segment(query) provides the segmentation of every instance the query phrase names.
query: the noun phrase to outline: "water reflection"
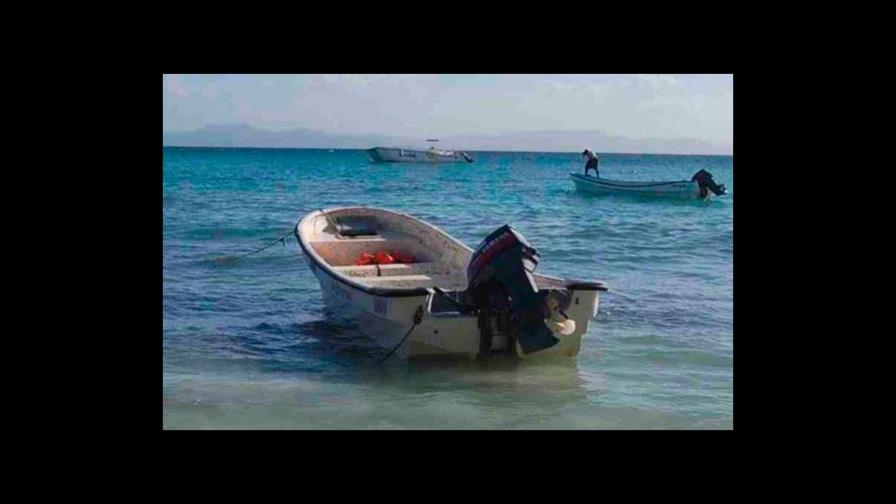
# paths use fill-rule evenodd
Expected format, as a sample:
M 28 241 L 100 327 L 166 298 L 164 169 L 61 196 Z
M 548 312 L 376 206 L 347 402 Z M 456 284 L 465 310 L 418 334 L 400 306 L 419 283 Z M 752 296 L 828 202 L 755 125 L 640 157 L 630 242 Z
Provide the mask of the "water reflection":
M 370 396 L 408 408 L 428 408 L 427 401 L 456 406 L 484 414 L 507 415 L 526 425 L 553 421 L 570 409 L 580 409 L 597 400 L 593 386 L 588 386 L 576 359 L 561 358 L 538 360 L 522 360 L 511 356 L 496 357 L 485 360 L 453 359 L 391 359 L 379 365 L 384 351 L 365 338 L 356 327 L 324 321 L 310 321 L 296 325 L 296 330 L 321 342 L 321 350 L 326 349 L 326 354 L 317 356 L 328 361 L 328 371 L 320 378 L 332 383 L 349 383 L 363 388 Z

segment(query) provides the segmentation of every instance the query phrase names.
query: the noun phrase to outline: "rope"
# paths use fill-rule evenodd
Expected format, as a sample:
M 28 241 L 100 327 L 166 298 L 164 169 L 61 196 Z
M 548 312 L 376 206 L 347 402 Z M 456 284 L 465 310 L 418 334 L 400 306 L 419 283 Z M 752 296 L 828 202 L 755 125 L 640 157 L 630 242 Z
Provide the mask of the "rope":
M 278 243 L 282 243 L 285 248 L 285 238 L 293 233 L 290 231 L 285 234 L 273 242 L 258 249 L 247 253 L 242 254 L 238 256 L 226 256 L 221 258 L 215 259 L 215 262 L 234 261 L 247 256 L 260 252 L 269 248 L 273 246 Z
M 413 324 L 409 330 L 404 336 L 400 342 L 384 357 L 377 364 L 382 364 L 386 360 L 399 348 L 400 348 L 407 338 L 416 327 L 420 324 L 422 320 L 423 311 L 423 307 L 421 304 L 416 311 L 413 318 Z

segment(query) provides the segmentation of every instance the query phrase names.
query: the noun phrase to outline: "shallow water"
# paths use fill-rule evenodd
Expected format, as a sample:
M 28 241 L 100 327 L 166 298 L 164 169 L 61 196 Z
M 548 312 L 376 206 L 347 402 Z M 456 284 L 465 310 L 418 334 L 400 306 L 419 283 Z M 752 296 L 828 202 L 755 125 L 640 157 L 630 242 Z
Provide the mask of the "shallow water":
M 718 156 L 601 155 L 601 177 L 628 180 L 684 180 L 703 167 L 728 188 L 729 195 L 709 201 L 684 202 L 579 194 L 567 174 L 582 171 L 581 155 L 551 153 L 473 153 L 475 164 L 427 165 L 373 164 L 363 151 L 163 148 L 163 428 L 552 429 L 633 429 L 650 428 L 731 429 L 733 424 L 733 157 Z M 575 360 L 533 363 L 511 361 L 410 363 L 396 359 L 375 365 L 384 352 L 363 341 L 354 328 L 334 325 L 323 310 L 318 283 L 305 264 L 294 238 L 241 260 L 216 261 L 257 249 L 287 233 L 304 214 L 313 209 L 349 205 L 369 205 L 399 210 L 427 220 L 473 247 L 498 226 L 511 223 L 541 254 L 538 273 L 606 281 L 611 291 L 602 295 L 599 312 Z

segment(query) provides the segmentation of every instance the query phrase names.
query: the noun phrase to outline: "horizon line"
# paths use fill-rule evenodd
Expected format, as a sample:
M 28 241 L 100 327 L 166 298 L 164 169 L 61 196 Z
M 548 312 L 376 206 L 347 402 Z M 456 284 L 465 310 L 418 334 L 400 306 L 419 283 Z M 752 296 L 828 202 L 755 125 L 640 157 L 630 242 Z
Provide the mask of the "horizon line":
M 546 129 L 542 130 L 510 130 L 502 132 L 480 133 L 450 133 L 430 138 L 444 137 L 449 139 L 457 137 L 497 137 L 536 133 L 558 133 L 562 134 L 577 133 L 596 133 L 610 137 L 632 141 L 696 141 L 714 145 L 727 145 L 732 144 L 734 140 L 712 140 L 704 138 L 683 136 L 679 137 L 632 137 L 617 133 L 608 132 L 601 129 Z M 216 127 L 233 127 L 244 126 L 257 132 L 274 133 L 290 133 L 298 131 L 303 131 L 338 137 L 381 137 L 402 138 L 415 141 L 419 138 L 408 134 L 372 133 L 368 132 L 358 133 L 348 133 L 301 127 L 295 127 L 288 129 L 271 129 L 256 126 L 246 123 L 220 123 L 216 124 L 208 124 L 194 129 L 174 130 L 162 130 L 162 135 L 180 135 L 200 133 L 204 130 Z
M 209 145 L 205 146 L 193 145 L 167 145 L 163 144 L 162 147 L 206 149 L 250 149 L 293 150 L 326 150 L 363 151 L 380 146 L 361 148 L 316 147 L 281 147 L 259 146 L 221 146 Z M 663 153 L 641 152 L 617 152 L 603 151 L 604 154 L 641 155 L 684 156 L 718 156 L 733 157 L 733 152 L 729 154 L 687 153 Z M 577 151 L 541 151 L 537 150 L 531 151 L 509 150 L 471 149 L 463 149 L 464 152 L 498 152 L 531 153 L 581 154 Z

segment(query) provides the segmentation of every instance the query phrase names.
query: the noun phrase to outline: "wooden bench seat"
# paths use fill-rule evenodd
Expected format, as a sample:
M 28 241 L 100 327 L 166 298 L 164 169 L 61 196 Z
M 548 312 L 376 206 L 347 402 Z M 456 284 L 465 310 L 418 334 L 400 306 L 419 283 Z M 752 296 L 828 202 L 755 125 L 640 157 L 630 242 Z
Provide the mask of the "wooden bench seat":
M 457 284 L 462 282 L 452 275 L 397 275 L 393 276 L 379 276 L 355 278 L 359 282 L 372 286 L 385 287 L 415 288 L 419 287 L 428 288 L 436 286 L 446 289 L 461 288 L 465 287 Z
M 437 269 L 436 263 L 428 262 L 406 264 L 402 263 L 380 265 L 378 270 L 376 265 L 353 266 L 339 266 L 333 267 L 334 270 L 344 275 L 351 277 L 392 277 L 402 275 L 419 275 L 423 274 L 427 275 L 432 274 L 434 269 Z

